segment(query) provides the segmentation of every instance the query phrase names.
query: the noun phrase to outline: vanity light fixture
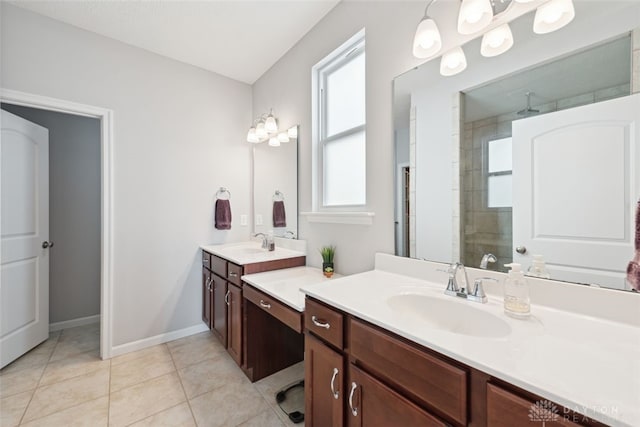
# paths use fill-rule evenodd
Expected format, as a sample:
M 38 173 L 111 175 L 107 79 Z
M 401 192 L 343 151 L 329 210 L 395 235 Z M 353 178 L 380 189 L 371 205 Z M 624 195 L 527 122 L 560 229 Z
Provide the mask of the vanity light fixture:
M 268 114 L 263 114 L 256 118 L 253 124 L 248 131 L 247 136 L 247 142 L 255 144 L 267 142 L 269 146 L 276 147 L 280 146 L 281 143 L 287 143 L 292 139 L 297 139 L 297 127 L 295 126 L 283 131 L 278 131 L 278 127 L 277 120 L 273 113 L 273 109 L 272 108 Z
M 572 0 L 552 0 L 540 6 L 536 11 L 534 22 L 533 31 L 537 34 L 546 34 L 557 30 L 563 27 L 572 21 L 575 16 L 575 10 Z
M 446 76 L 451 76 L 460 73 L 466 69 L 467 65 L 466 57 L 461 47 L 457 47 L 445 53 L 442 57 L 440 67 L 440 71 L 441 75 Z
M 457 28 L 459 33 L 465 35 L 479 33 L 490 27 L 495 26 L 483 34 L 481 48 L 481 54 L 486 57 L 492 57 L 497 56 L 509 50 L 514 44 L 514 38 L 508 23 L 495 27 L 496 21 L 515 3 L 529 3 L 537 0 L 461 0 Z M 573 0 L 548 0 L 536 8 L 533 30 L 537 34 L 546 34 L 562 28 L 573 20 L 575 16 Z M 418 25 L 413 42 L 413 55 L 418 58 L 423 59 L 431 58 L 438 54 L 442 47 L 442 39 L 436 21 L 428 15 L 429 7 L 438 0 L 430 0 L 427 5 L 424 16 Z M 465 69 L 467 65 L 465 55 L 461 48 L 455 48 L 442 55 L 440 69 L 442 76 L 451 76 L 457 74 Z

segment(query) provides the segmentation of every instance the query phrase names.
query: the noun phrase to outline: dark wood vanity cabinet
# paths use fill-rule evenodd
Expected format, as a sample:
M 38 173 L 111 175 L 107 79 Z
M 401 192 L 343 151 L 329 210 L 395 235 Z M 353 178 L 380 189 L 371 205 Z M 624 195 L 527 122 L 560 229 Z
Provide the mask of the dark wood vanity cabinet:
M 552 403 L 514 386 L 417 344 L 395 334 L 307 297 L 305 307 L 305 425 L 313 427 L 336 426 L 358 427 L 377 426 L 436 426 L 505 427 L 528 426 L 533 420 L 529 416 L 531 409 L 539 402 Z M 556 404 L 557 416 L 549 417 L 546 426 L 605 426 Z
M 302 256 L 298 257 L 243 265 L 237 264 L 203 250 L 202 255 L 202 320 L 225 347 L 234 360 L 247 374 L 247 368 L 245 362 L 246 333 L 252 333 L 244 329 L 244 307 L 242 275 L 284 268 L 302 266 L 306 264 L 306 257 Z

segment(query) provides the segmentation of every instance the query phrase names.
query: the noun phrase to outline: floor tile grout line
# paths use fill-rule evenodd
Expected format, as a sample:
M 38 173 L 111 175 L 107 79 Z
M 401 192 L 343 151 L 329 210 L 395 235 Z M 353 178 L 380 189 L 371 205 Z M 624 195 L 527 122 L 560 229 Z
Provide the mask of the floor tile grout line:
M 41 385 L 39 381 L 37 388 L 42 388 L 51 386 L 62 382 L 80 377 L 84 375 L 90 374 L 96 372 L 101 368 L 97 368 L 92 370 L 76 375 L 55 381 L 50 383 L 42 384 Z M 62 359 L 51 362 L 49 362 L 45 365 L 45 369 L 43 372 L 43 376 L 49 366 L 56 363 L 63 361 L 65 359 Z M 78 353 L 68 357 L 76 357 L 82 354 L 93 352 L 96 350 L 91 350 L 82 353 Z M 103 361 L 98 357 L 97 361 Z M 42 379 L 40 377 L 40 382 Z
M 42 371 L 34 389 L 33 390 L 30 398 L 20 418 L 18 425 L 22 425 L 23 421 L 28 409 L 32 402 L 36 392 L 38 389 L 40 383 L 53 354 L 58 345 L 60 338 L 63 335 L 61 330 L 57 337 L 56 341 L 46 362 L 43 367 Z
M 147 416 L 141 419 L 139 419 L 128 424 L 124 427 L 128 427 L 131 426 L 135 424 L 151 418 L 165 411 L 167 411 L 177 407 L 187 402 L 180 402 L 170 407 L 166 408 L 154 413 Z
M 17 426 L 25 425 L 24 424 L 33 422 L 59 413 L 67 410 L 75 408 L 84 404 L 98 400 L 108 396 L 106 395 L 101 395 L 103 396 L 96 397 L 92 399 L 78 403 L 73 405 L 56 411 L 42 416 L 39 416 L 30 420 L 24 422 L 20 421 L 22 422 Z
M 183 391 L 184 395 L 195 425 L 197 426 L 198 424 L 195 415 L 191 406 L 191 404 L 190 400 L 188 396 L 178 369 L 172 354 L 171 349 L 167 344 L 167 346 L 171 359 L 174 365 L 175 371 Z

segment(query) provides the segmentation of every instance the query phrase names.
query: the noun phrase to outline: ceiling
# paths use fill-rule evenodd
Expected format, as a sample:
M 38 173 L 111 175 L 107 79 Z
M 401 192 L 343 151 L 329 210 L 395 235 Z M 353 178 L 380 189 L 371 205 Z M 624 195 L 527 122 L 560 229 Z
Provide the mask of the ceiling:
M 124 0 L 90 0 L 74 1 L 52 0 L 45 1 L 19 0 L 12 4 L 95 33 L 189 64 L 247 83 L 252 84 L 274 64 L 341 0 L 202 0 L 198 1 L 180 0 L 130 1 Z

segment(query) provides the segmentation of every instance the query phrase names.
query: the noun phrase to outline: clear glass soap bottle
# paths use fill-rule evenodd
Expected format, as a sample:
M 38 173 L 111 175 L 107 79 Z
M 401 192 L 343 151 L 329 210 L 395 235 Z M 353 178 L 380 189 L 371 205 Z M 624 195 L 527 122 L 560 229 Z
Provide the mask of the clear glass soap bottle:
M 529 286 L 521 269 L 521 265 L 517 263 L 505 264 L 505 266 L 511 268 L 505 281 L 504 294 L 504 312 L 509 316 L 520 319 L 527 319 L 530 315 L 530 307 Z

